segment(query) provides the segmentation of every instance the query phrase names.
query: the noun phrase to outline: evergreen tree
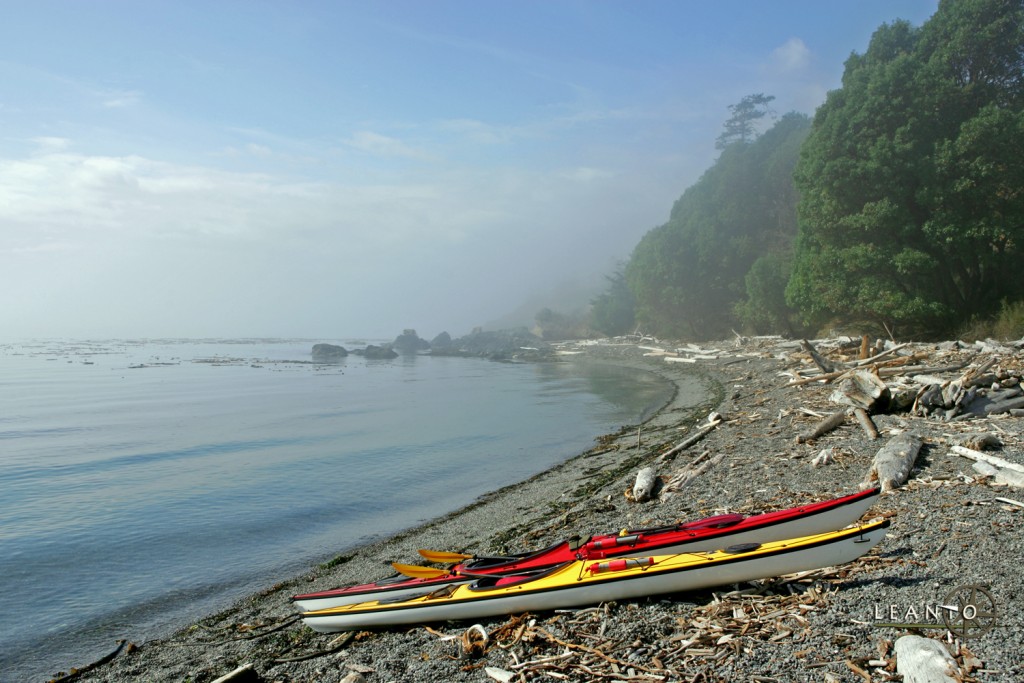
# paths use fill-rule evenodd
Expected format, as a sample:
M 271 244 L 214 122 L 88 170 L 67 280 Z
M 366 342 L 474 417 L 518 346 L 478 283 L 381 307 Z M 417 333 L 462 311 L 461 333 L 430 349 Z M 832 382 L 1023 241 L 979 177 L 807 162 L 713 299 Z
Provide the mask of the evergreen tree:
M 902 20 L 877 29 L 864 55 L 853 54 L 846 63 L 841 89 L 831 92 L 816 114 L 795 175 L 801 195 L 796 258 L 786 297 L 812 322 L 835 318 L 873 320 L 888 326 L 899 325 L 903 334 L 947 334 L 969 316 L 997 309 L 1002 298 L 1024 296 L 1024 280 L 1018 273 L 1024 234 L 1024 17 L 1022 0 L 942 0 L 935 15 L 918 30 Z

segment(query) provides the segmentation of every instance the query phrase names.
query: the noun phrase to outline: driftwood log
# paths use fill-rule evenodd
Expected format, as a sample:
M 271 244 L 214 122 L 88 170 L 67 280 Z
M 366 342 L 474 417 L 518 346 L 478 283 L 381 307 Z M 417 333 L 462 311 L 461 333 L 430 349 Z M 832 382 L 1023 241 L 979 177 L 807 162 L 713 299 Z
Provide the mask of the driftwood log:
M 985 462 L 997 468 L 1015 471 L 1024 475 L 1024 466 L 986 453 L 961 446 L 952 446 L 951 451 L 956 454 L 980 462 Z
M 260 676 L 256 673 L 252 664 L 245 664 L 238 667 L 232 671 L 214 680 L 212 683 L 252 683 L 260 680 Z
M 837 428 L 845 421 L 846 415 L 846 410 L 841 410 L 830 415 L 820 422 L 809 432 L 804 433 L 797 436 L 797 443 L 804 443 L 812 441 L 825 434 Z
M 855 408 L 854 414 L 862 428 L 870 439 L 877 439 L 879 435 L 877 428 L 868 412 L 862 408 Z
M 922 445 L 922 440 L 913 434 L 903 433 L 892 438 L 877 452 L 873 460 L 871 468 L 864 482 L 865 487 L 873 484 L 876 479 L 883 491 L 890 491 L 906 482 Z
M 632 488 L 632 495 L 635 502 L 645 502 L 652 498 L 658 480 L 655 467 L 645 467 L 638 472 Z
M 672 459 L 679 453 L 697 442 L 721 424 L 723 420 L 720 418 L 712 420 L 707 424 L 703 426 L 695 433 L 688 437 L 678 444 L 659 456 L 658 461 L 661 462 Z
M 903 676 L 904 683 L 956 683 L 961 680 L 959 668 L 956 662 L 943 645 L 936 640 L 914 635 L 907 635 L 897 639 L 894 647 L 896 656 L 897 672 Z
M 865 410 L 869 413 L 884 412 L 888 407 L 890 399 L 890 392 L 886 384 L 880 380 L 878 376 L 871 372 L 864 370 L 852 371 L 837 383 L 837 387 L 829 399 L 835 403 Z
M 961 446 L 952 446 L 951 451 L 956 454 L 975 461 L 973 469 L 984 476 L 991 476 L 995 483 L 1008 485 L 1017 488 L 1024 488 L 1024 466 L 1006 460 L 983 452 Z
M 844 365 L 826 358 L 819 353 L 810 341 L 805 339 L 801 342 L 804 349 L 811 357 L 814 362 L 823 373 L 832 373 L 844 369 Z

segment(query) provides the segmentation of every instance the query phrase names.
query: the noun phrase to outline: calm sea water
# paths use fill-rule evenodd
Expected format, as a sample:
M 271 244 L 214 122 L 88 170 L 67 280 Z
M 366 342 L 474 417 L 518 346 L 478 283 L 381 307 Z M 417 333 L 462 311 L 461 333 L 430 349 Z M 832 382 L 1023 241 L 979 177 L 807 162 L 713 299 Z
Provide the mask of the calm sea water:
M 138 641 L 157 636 L 358 545 L 457 509 L 487 492 L 535 474 L 593 445 L 593 437 L 640 421 L 670 398 L 671 387 L 654 375 L 587 363 L 509 364 L 472 359 L 405 356 L 384 363 L 351 356 L 338 365 L 310 364 L 311 341 L 280 340 L 28 342 L 0 346 L 0 681 L 44 681 L 60 670 L 83 665 L 112 650 L 118 637 Z

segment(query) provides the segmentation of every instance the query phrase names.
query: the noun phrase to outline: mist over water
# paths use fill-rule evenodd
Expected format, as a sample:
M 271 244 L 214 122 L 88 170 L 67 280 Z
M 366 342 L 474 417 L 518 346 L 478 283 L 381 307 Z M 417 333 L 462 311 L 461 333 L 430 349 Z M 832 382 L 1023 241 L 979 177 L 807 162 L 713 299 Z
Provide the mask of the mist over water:
M 0 344 L 0 577 L 0 681 L 45 680 L 61 669 L 80 666 L 113 649 L 117 637 L 138 641 L 155 637 L 370 540 L 390 535 L 468 504 L 486 492 L 531 476 L 591 446 L 595 437 L 638 422 L 670 398 L 672 387 L 653 374 L 587 363 L 513 364 L 470 359 L 405 356 L 384 363 L 351 356 L 335 366 L 309 363 L 311 340 L 218 341 L 54 342 Z

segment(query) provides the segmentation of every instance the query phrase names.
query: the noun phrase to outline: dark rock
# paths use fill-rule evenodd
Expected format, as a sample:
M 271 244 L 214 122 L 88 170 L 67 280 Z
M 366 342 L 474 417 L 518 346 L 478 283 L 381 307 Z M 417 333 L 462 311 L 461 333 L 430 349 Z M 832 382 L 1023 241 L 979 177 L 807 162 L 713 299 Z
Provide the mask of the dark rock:
M 383 360 L 392 359 L 398 357 L 398 353 L 386 346 L 377 346 L 371 344 L 358 353 L 368 359 L 377 360 Z
M 430 349 L 430 343 L 419 337 L 414 329 L 405 329 L 402 334 L 395 339 L 391 346 L 395 350 L 402 353 L 414 353 Z
M 331 344 L 322 343 L 316 344 L 312 347 L 312 360 L 316 363 L 332 363 L 337 362 L 348 355 L 348 351 L 343 347 Z
M 431 355 L 449 355 L 483 357 L 495 360 L 509 360 L 526 361 L 551 360 L 555 357 L 552 347 L 524 327 L 512 329 L 493 331 L 475 330 L 470 334 L 451 341 L 448 347 L 432 347 Z
M 449 349 L 452 345 L 452 339 L 448 332 L 444 331 L 436 336 L 430 343 L 431 350 L 442 349 Z

